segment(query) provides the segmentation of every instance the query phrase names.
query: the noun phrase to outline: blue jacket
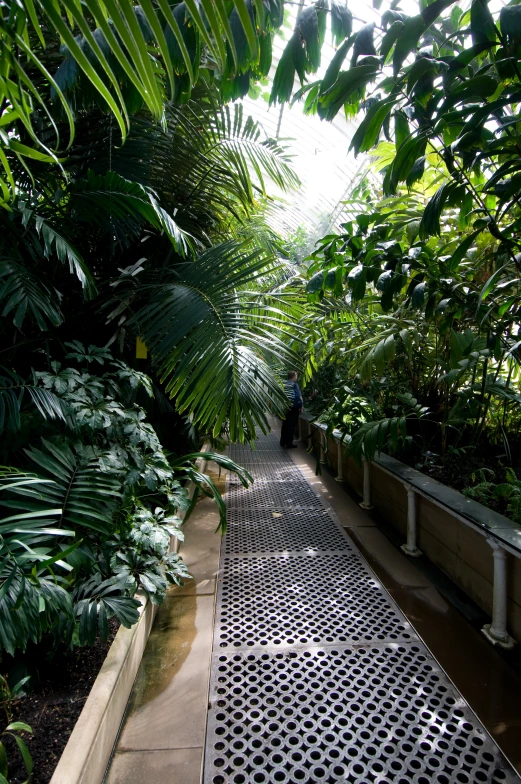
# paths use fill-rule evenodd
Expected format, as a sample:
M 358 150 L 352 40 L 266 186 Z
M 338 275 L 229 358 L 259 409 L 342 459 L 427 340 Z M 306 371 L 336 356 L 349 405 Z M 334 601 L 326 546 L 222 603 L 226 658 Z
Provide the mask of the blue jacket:
M 289 380 L 284 382 L 286 394 L 293 408 L 302 408 L 303 402 L 301 392 L 297 382 Z

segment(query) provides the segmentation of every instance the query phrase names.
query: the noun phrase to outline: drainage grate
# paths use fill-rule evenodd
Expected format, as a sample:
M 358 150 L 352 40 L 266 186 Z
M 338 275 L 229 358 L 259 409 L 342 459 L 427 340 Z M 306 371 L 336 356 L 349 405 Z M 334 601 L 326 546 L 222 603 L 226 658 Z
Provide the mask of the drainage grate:
M 264 552 L 338 550 L 345 552 L 349 547 L 347 538 L 339 529 L 326 511 L 317 511 L 310 515 L 307 510 L 295 511 L 280 511 L 262 510 L 250 511 L 246 513 L 231 509 L 228 513 L 228 526 L 224 541 L 224 550 L 227 555 L 231 554 Z
M 244 649 L 272 646 L 279 648 L 304 645 L 377 642 L 410 640 L 416 637 L 409 624 L 393 604 L 353 549 L 342 553 L 301 554 L 289 553 L 252 557 L 224 557 L 221 566 L 221 575 L 217 601 L 217 612 L 215 636 L 216 647 Z
M 295 465 L 290 457 L 285 453 L 275 453 L 264 451 L 262 452 L 250 452 L 239 457 L 234 455 L 232 459 L 247 468 L 261 468 L 268 471 L 272 468 L 285 467 L 291 468 Z
M 256 483 L 269 482 L 269 483 L 278 482 L 284 482 L 305 481 L 303 474 L 298 467 L 284 463 L 271 466 L 271 470 L 266 471 L 266 467 L 260 464 L 255 464 L 251 467 L 250 471 Z M 228 481 L 228 485 L 231 490 L 236 485 L 242 484 L 236 475 L 231 475 Z
M 232 446 L 231 457 L 253 472 L 257 482 L 248 490 L 231 481 L 227 494 L 229 528 L 222 547 L 216 616 L 203 784 L 336 784 L 520 784 L 521 780 L 429 653 L 350 541 L 273 435 L 260 438 L 258 451 Z
M 230 508 L 245 510 L 264 508 L 284 509 L 303 508 L 310 510 L 323 510 L 324 507 L 319 497 L 315 494 L 303 477 L 301 480 L 283 483 L 256 483 L 248 489 L 236 485 L 230 486 L 226 496 L 227 504 Z
M 346 782 L 361 784 L 492 784 L 520 782 L 477 720 L 422 644 L 356 648 L 314 649 L 278 653 L 220 654 L 213 659 L 205 777 L 204 784 L 246 784 Z

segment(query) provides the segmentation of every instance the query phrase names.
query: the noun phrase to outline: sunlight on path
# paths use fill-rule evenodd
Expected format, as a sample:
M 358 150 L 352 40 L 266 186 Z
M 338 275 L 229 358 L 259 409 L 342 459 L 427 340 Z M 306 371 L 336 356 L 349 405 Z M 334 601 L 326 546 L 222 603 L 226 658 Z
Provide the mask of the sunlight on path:
M 203 784 L 245 784 L 347 782 L 362 784 L 470 784 L 521 781 L 352 543 L 287 453 L 280 449 L 275 434 L 259 437 L 255 452 L 243 446 L 232 446 L 231 457 L 255 473 L 255 485 L 246 490 L 231 478 L 228 488 L 229 528 L 222 547 L 211 675 L 210 700 Z

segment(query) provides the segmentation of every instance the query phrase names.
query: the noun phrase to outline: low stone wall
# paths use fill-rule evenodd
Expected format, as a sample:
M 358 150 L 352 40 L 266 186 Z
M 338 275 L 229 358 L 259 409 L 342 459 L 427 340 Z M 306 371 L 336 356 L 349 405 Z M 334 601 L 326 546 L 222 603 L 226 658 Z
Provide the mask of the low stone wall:
M 427 558 L 439 568 L 488 615 L 492 616 L 494 571 L 493 551 L 487 540 L 485 531 L 475 529 L 452 514 L 448 508 L 443 508 L 418 493 L 416 518 L 418 547 Z M 407 528 L 407 490 L 403 481 L 385 471 L 375 463 L 370 463 L 371 504 L 401 533 L 405 540 Z M 507 602 L 508 624 L 510 634 L 521 643 L 521 559 L 507 552 Z M 334 437 L 314 427 L 304 417 L 301 421 L 302 436 L 319 456 L 322 444 L 326 461 L 338 476 L 338 443 Z M 363 482 L 363 468 L 355 465 L 353 460 L 345 457 L 342 450 L 342 473 L 349 486 L 362 496 Z

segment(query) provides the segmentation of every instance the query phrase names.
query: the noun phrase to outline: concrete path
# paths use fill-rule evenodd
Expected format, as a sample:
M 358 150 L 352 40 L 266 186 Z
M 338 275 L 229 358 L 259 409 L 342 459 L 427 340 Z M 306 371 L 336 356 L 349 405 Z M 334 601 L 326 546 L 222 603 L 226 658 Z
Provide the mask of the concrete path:
M 301 449 L 282 452 L 274 435 L 261 440 L 256 451 L 234 447 L 234 458 L 251 470 L 257 480 L 251 490 L 243 491 L 232 481 L 229 488 L 230 529 L 223 543 L 215 635 L 213 619 L 221 538 L 213 535 L 219 518 L 211 501 L 201 501 L 187 524 L 182 552 L 195 581 L 171 592 L 159 612 L 132 692 L 122 732 L 105 784 L 199 784 L 202 774 L 206 783 L 351 781 L 356 782 L 436 783 L 520 781 L 419 638 L 415 627 L 516 765 L 521 763 L 520 682 L 498 655 L 439 594 L 430 582 L 385 538 L 374 523 L 330 476 L 316 477 L 314 459 Z M 202 773 L 211 661 L 212 682 L 205 765 Z M 369 570 L 360 550 L 378 575 Z
M 170 591 L 165 602 L 159 609 L 132 692 L 115 754 L 106 779 L 107 784 L 199 784 L 205 739 L 209 673 L 213 628 L 216 583 L 221 537 L 214 534 L 220 519 L 212 500 L 205 499 L 200 501 L 186 525 L 186 541 L 182 548 L 182 555 L 194 579 L 183 586 Z

